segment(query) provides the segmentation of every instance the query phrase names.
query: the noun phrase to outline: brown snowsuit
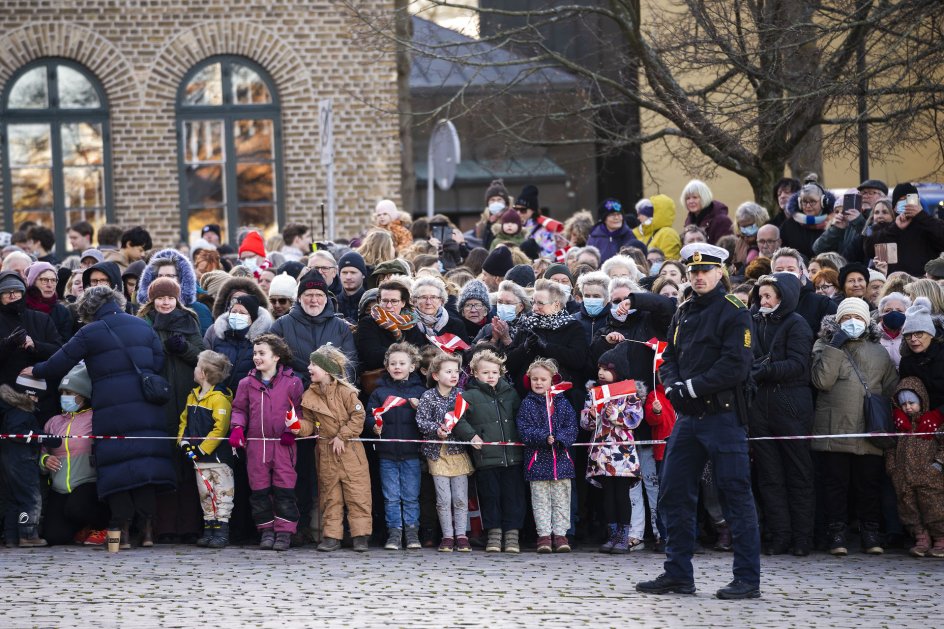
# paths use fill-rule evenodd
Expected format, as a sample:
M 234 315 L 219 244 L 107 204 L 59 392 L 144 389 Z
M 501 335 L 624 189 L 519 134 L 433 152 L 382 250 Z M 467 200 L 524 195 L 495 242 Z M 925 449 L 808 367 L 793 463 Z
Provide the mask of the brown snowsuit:
M 898 437 L 896 446 L 886 452 L 886 469 L 892 480 L 897 496 L 898 511 L 901 522 L 915 535 L 927 531 L 935 540 L 944 537 L 944 474 L 931 467 L 935 460 L 944 461 L 944 435 L 938 427 L 938 437 Z M 915 392 L 921 401 L 921 412 L 915 416 L 905 416 L 901 410 L 896 408 L 896 422 L 900 432 L 927 432 L 927 422 L 936 411 L 928 413 L 929 399 L 924 385 L 918 378 L 908 377 L 901 380 L 896 393 L 896 407 L 898 391 L 908 390 Z M 901 420 L 905 417 L 911 423 L 910 428 L 901 426 Z
M 348 509 L 348 520 L 352 537 L 370 535 L 372 530 L 370 477 L 363 443 L 348 441 L 359 436 L 364 426 L 365 412 L 355 388 L 333 379 L 322 391 L 320 384 L 312 383 L 302 398 L 302 424 L 299 436 L 307 436 L 317 433 L 317 475 L 324 536 L 342 540 L 344 507 Z M 334 453 L 330 442 L 337 436 L 344 440 L 344 450 L 339 454 Z

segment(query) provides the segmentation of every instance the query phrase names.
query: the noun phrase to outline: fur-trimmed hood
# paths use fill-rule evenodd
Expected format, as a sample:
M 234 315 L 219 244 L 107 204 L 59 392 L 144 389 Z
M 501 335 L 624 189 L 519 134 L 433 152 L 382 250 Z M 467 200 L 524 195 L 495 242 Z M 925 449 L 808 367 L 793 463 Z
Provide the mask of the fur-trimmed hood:
M 223 313 L 228 311 L 232 294 L 237 291 L 247 293 L 253 295 L 259 302 L 261 308 L 268 308 L 268 298 L 264 292 L 253 278 L 241 277 L 233 277 L 225 282 L 220 289 L 215 299 L 212 313 L 214 321 Z
M 824 342 L 829 343 L 835 334 L 840 328 L 835 314 L 825 316 L 822 320 L 822 325 L 818 335 Z M 873 321 L 867 324 L 867 330 L 861 338 L 851 340 L 859 340 L 863 339 L 878 343 L 882 337 L 881 327 Z M 902 348 L 905 348 L 903 343 Z
M 893 401 L 895 407 L 899 407 L 898 398 L 899 393 L 906 390 L 913 391 L 919 397 L 921 405 L 921 413 L 926 412 L 930 407 L 929 396 L 926 388 L 922 381 L 918 378 L 913 376 L 909 376 L 901 379 L 895 393 L 895 397 Z
M 156 278 L 156 267 L 153 263 L 157 260 L 166 259 L 173 260 L 177 270 L 178 280 L 181 290 L 181 300 L 184 305 L 188 306 L 196 300 L 197 288 L 196 275 L 190 260 L 174 249 L 165 249 L 153 254 L 139 281 L 137 293 L 138 303 L 143 304 L 148 301 L 148 290 L 151 283 Z
M 268 311 L 260 306 L 256 320 L 251 323 L 245 338 L 252 339 L 269 331 L 273 324 L 274 320 Z M 217 338 L 223 339 L 226 332 L 231 330 L 228 321 L 229 312 L 226 311 L 216 318 L 213 325 L 214 332 Z
M 29 413 L 34 412 L 36 407 L 35 403 L 27 394 L 19 392 L 9 385 L 0 385 L 0 400 L 8 405 Z

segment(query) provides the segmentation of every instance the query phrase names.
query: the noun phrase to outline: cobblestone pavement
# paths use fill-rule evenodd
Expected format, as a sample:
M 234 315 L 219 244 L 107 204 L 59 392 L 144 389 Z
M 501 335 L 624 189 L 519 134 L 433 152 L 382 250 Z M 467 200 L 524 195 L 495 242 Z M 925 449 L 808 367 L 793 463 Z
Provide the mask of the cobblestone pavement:
M 363 556 L 346 549 L 330 554 L 316 553 L 313 546 L 282 553 L 235 547 L 216 552 L 181 546 L 160 546 L 109 555 L 102 550 L 77 547 L 0 551 L 0 627 L 300 627 L 320 625 L 354 627 L 528 627 L 589 626 L 748 627 L 822 626 L 837 627 L 940 627 L 944 560 L 914 559 L 898 553 L 879 557 L 852 555 L 839 560 L 819 553 L 806 558 L 778 557 L 762 559 L 763 599 L 731 603 L 714 599 L 714 591 L 729 581 L 731 554 L 708 553 L 696 557 L 697 596 L 644 596 L 633 591 L 635 581 L 656 576 L 661 570 L 661 557 L 647 550 L 624 556 L 605 556 L 589 552 L 539 556 L 532 552 L 515 555 L 438 553 L 433 550 L 392 552 L 375 549 Z

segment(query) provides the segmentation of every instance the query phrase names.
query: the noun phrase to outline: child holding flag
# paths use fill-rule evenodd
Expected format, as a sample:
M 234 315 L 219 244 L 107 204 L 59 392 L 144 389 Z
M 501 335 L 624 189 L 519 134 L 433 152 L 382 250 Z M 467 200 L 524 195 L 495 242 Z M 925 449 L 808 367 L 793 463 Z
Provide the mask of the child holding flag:
M 422 446 L 422 453 L 427 459 L 436 490 L 436 506 L 443 535 L 439 552 L 470 552 L 471 548 L 466 533 L 468 513 L 468 476 L 474 471 L 464 445 L 427 443 Z M 417 426 L 424 439 L 445 441 L 449 437 L 459 418 L 467 407 L 457 386 L 462 361 L 460 356 L 441 352 L 432 359 L 429 369 L 430 379 L 427 384 L 435 385 L 421 396 L 416 415 Z
M 363 444 L 359 441 L 350 441 L 359 437 L 364 426 L 365 412 L 359 400 L 357 389 L 345 379 L 348 361 L 344 353 L 328 343 L 310 354 L 309 372 L 311 384 L 302 397 L 301 404 L 303 416 L 298 434 L 303 437 L 317 433 L 317 467 L 318 489 L 324 539 L 318 547 L 318 551 L 329 552 L 340 549 L 343 534 L 343 516 L 346 509 L 354 551 L 366 553 L 372 528 L 370 476 Z
M 395 343 L 388 348 L 384 358 L 385 372 L 368 401 L 365 428 L 381 438 L 419 440 L 420 436 L 416 420 L 416 409 L 426 388 L 417 370 L 420 359 L 418 350 L 410 343 Z M 421 479 L 420 450 L 418 443 L 379 443 L 375 444 L 380 461 L 380 476 L 385 508 L 385 520 L 389 536 L 384 548 L 400 551 L 405 530 L 407 549 L 421 549 L 418 530 L 420 513 L 419 498 Z
M 538 538 L 537 553 L 570 552 L 570 546 L 565 534 L 570 527 L 571 481 L 575 476 L 574 464 L 567 449 L 577 438 L 577 421 L 575 411 L 562 392 L 570 388 L 571 383 L 553 383 L 558 374 L 557 363 L 551 359 L 538 358 L 528 367 L 527 378 L 531 390 L 522 402 L 516 420 L 521 439 L 524 443 L 525 479 L 530 482 L 532 505 Z
M 465 397 L 470 407 L 455 427 L 454 434 L 460 440 L 471 442 L 473 459 L 477 473 L 476 480 L 484 528 L 487 532 L 486 552 L 501 552 L 504 532 L 504 551 L 510 553 L 520 553 L 519 532 L 523 525 L 526 509 L 526 496 L 524 479 L 522 473 L 522 450 L 520 445 L 490 445 L 482 446 L 483 442 L 519 442 L 519 437 L 515 420 L 520 404 L 520 398 L 514 388 L 503 376 L 505 359 L 486 349 L 477 352 L 471 361 L 472 378 L 467 385 Z
M 627 379 L 628 365 L 625 351 L 618 347 L 603 353 L 598 362 L 598 385 L 591 390 L 580 420 L 581 427 L 592 432 L 594 445 L 589 449 L 586 476 L 590 483 L 603 489 L 603 508 L 609 531 L 608 541 L 600 547 L 600 552 L 622 554 L 629 552 L 628 542 L 630 533 L 631 515 L 629 491 L 639 472 L 639 462 L 633 442 L 632 430 L 643 420 L 643 406 L 634 381 Z

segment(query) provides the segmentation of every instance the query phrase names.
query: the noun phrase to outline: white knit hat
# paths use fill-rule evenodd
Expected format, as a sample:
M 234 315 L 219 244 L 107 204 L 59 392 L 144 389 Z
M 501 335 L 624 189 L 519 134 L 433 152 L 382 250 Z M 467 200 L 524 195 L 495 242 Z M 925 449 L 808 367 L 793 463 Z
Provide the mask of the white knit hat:
M 298 288 L 298 282 L 287 273 L 283 273 L 273 278 L 271 282 L 268 294 L 271 297 L 275 296 L 282 297 L 286 297 L 295 300 Z
M 907 309 L 906 314 L 906 320 L 902 329 L 902 334 L 907 334 L 917 332 L 925 332 L 929 334 L 933 337 L 936 333 L 934 323 L 931 315 L 930 300 L 922 296 L 917 298 L 912 306 Z
M 849 314 L 857 315 L 863 322 L 869 323 L 870 319 L 870 313 L 868 305 L 865 301 L 857 297 L 845 298 L 838 306 L 836 316 L 836 321 L 841 321 L 844 315 Z

